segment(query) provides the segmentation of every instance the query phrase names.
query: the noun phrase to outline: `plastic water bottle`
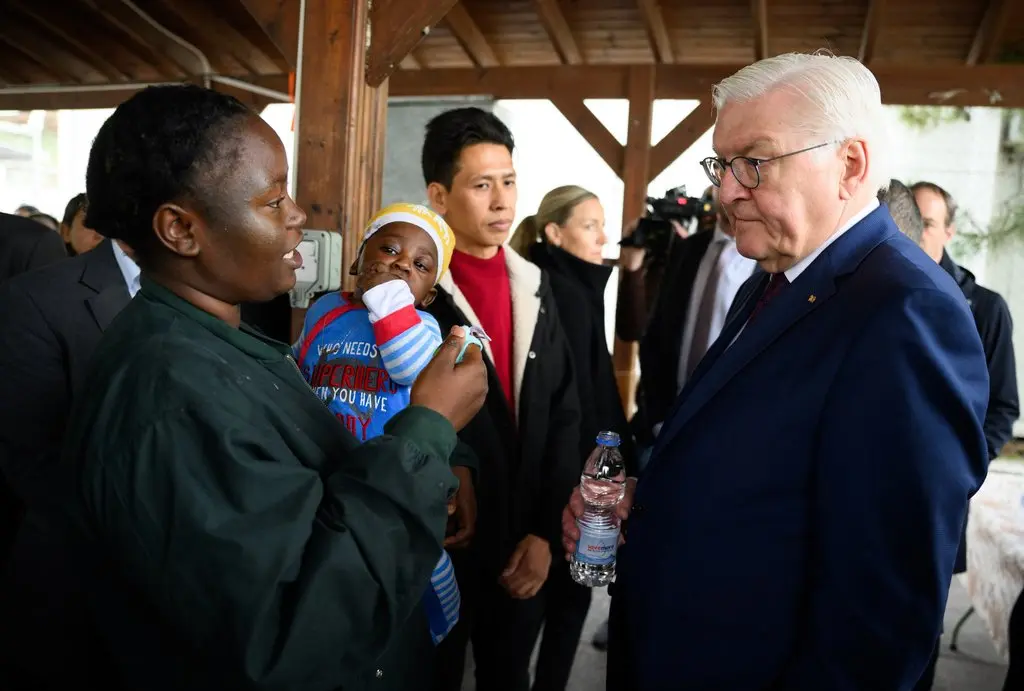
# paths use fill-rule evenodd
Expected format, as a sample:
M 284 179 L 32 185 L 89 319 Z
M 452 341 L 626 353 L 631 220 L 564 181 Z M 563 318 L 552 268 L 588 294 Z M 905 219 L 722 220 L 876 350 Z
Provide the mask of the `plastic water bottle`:
M 598 445 L 588 458 L 581 477 L 580 488 L 586 511 L 576 521 L 581 534 L 570 564 L 570 573 L 577 583 L 590 587 L 601 587 L 609 584 L 615 573 L 616 554 L 621 525 L 615 509 L 624 496 L 626 488 L 626 477 L 622 456 L 619 450 L 620 440 L 619 435 L 605 430 L 596 437 Z

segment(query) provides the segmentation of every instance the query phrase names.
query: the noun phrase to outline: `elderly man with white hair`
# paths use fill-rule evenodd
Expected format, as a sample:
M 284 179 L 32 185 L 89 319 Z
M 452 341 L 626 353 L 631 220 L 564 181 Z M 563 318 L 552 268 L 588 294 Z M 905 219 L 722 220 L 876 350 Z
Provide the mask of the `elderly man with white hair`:
M 885 120 L 878 83 L 869 70 L 852 58 L 788 53 L 752 64 L 715 86 L 714 156 L 703 162 L 735 229 L 738 250 L 763 268 L 736 295 L 741 305 L 687 383 L 666 419 L 648 466 L 619 509 L 626 522 L 612 604 L 609 688 L 636 691 L 688 690 L 901 691 L 912 688 L 924 669 L 939 632 L 966 505 L 985 475 L 988 458 L 982 426 L 989 390 L 984 353 L 967 304 L 953 280 L 901 233 L 875 195 L 891 180 L 885 164 Z M 577 489 L 563 517 L 565 547 L 571 551 L 578 534 L 574 518 L 582 509 Z

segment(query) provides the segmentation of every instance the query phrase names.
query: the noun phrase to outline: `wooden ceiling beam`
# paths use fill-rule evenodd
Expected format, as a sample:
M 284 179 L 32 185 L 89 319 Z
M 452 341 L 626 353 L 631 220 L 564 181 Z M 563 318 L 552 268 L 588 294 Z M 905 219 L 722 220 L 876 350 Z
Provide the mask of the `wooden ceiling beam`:
M 768 30 L 767 5 L 767 0 L 751 0 L 752 20 L 754 36 L 754 61 L 761 60 L 770 55 L 768 48 L 769 39 Z
M 485 68 L 494 68 L 499 66 L 499 62 L 494 52 L 476 23 L 472 18 L 463 4 L 459 2 L 453 6 L 444 19 L 445 23 L 468 56 L 477 66 Z
M 58 56 L 52 53 L 46 53 L 39 44 L 34 46 L 22 36 L 15 38 L 8 34 L 0 36 L 0 44 L 6 45 L 23 59 L 33 64 L 54 78 L 54 83 L 75 84 L 80 84 L 82 80 L 75 74 L 61 65 L 56 64 Z
M 1001 39 L 1008 20 L 1012 3 L 1008 0 L 990 0 L 980 23 L 975 33 L 973 41 L 965 61 L 967 65 L 974 65 L 993 62 L 997 57 L 997 53 L 1001 45 Z
M 370 87 L 379 87 L 410 54 L 436 24 L 444 18 L 455 7 L 458 0 L 375 0 L 370 7 L 370 42 L 367 55 L 366 79 Z
M 24 25 L 44 36 L 48 40 L 57 45 L 112 81 L 125 81 L 132 78 L 130 74 L 122 71 L 75 34 L 67 31 L 42 17 L 30 7 L 24 6 L 13 6 L 6 8 L 10 18 L 20 17 Z M 45 46 L 45 42 L 39 44 Z
M 557 0 L 534 0 L 534 5 L 543 26 L 553 46 L 564 64 L 571 65 L 583 65 L 584 59 L 563 12 Z
M 553 96 L 578 98 L 627 98 L 626 79 L 630 66 L 583 66 L 528 67 L 504 67 L 488 69 L 426 69 L 416 72 L 395 72 L 388 91 L 392 96 L 459 96 L 486 95 L 507 99 L 549 99 Z M 880 83 L 884 102 L 892 104 L 935 105 L 992 105 L 1008 107 L 1024 107 L 1024 64 L 966 66 L 950 65 L 939 68 L 933 65 L 897 66 L 885 64 L 871 68 Z M 706 99 L 715 83 L 737 71 L 742 65 L 656 65 L 656 99 Z
M 636 0 L 638 8 L 650 42 L 655 59 L 658 63 L 669 64 L 676 61 L 662 11 L 658 0 Z
M 601 157 L 616 175 L 621 177 L 623 168 L 624 154 L 624 148 L 605 126 L 585 104 L 582 99 L 557 95 L 553 95 L 550 100 L 566 119 L 587 142 Z
M 653 180 L 672 164 L 715 124 L 715 115 L 710 95 L 708 95 L 684 118 L 666 135 L 652 147 L 649 169 L 649 182 Z
M 413 53 L 411 53 L 405 57 L 399 65 L 401 69 L 410 70 L 419 70 L 423 68 L 421 63 Z
M 202 67 L 194 54 L 170 39 L 120 0 L 87 0 L 86 4 L 101 15 L 105 21 L 130 38 L 136 49 L 144 51 L 148 59 L 157 64 L 165 75 L 172 78 L 181 78 L 202 72 Z
M 239 0 L 242 6 L 259 25 L 292 70 L 296 68 L 298 52 L 298 43 L 301 0 Z
M 858 53 L 858 60 L 867 66 L 873 61 L 878 37 L 880 32 L 883 16 L 885 0 L 869 0 Z

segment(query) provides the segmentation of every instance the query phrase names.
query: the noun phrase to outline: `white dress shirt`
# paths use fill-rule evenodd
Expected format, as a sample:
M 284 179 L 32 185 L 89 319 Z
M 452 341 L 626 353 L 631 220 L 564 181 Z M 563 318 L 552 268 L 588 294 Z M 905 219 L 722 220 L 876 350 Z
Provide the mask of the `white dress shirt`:
M 693 346 L 703 347 L 705 351 L 713 344 L 724 327 L 728 311 L 735 296 L 741 286 L 753 273 L 755 266 L 755 261 L 742 256 L 737 252 L 735 239 L 716 227 L 713 238 L 700 262 L 691 293 L 682 337 L 679 363 L 677 369 L 677 386 L 680 391 L 686 383 L 688 359 Z M 702 345 L 693 343 L 696 324 L 701 305 L 708 288 L 708 281 L 716 254 L 720 269 L 718 289 L 714 292 L 714 303 L 708 343 Z M 716 252 L 716 244 L 725 244 L 720 254 Z
M 124 251 L 116 240 L 111 242 L 115 258 L 120 269 L 130 296 L 134 298 L 140 287 L 140 277 L 141 271 L 139 267 Z

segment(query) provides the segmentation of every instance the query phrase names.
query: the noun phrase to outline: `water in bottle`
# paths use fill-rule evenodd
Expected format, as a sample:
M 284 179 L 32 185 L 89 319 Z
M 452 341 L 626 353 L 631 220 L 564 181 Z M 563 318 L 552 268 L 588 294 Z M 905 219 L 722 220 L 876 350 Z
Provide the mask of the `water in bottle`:
M 576 521 L 581 534 L 570 564 L 570 573 L 577 583 L 590 587 L 599 587 L 607 585 L 615 574 L 616 553 L 621 524 L 615 512 L 615 508 L 625 495 L 626 478 L 623 460 L 619 449 L 620 439 L 618 434 L 605 431 L 597 436 L 597 446 L 588 459 L 581 476 L 580 488 L 586 511 Z

